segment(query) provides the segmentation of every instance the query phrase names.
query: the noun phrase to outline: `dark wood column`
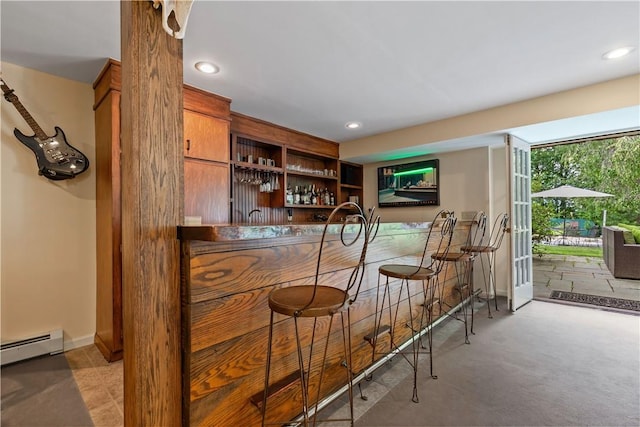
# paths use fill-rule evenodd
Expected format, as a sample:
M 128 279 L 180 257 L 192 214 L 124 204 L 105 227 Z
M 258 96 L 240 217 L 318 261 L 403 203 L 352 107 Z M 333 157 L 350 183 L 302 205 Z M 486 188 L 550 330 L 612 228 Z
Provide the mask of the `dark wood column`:
M 183 173 L 182 164 L 183 102 L 182 41 L 173 38 L 162 29 L 161 10 L 154 10 L 150 1 L 121 1 L 122 96 L 121 101 L 123 287 L 125 426 L 175 426 L 181 423 L 180 327 L 179 252 L 176 228 L 182 216 L 181 185 Z

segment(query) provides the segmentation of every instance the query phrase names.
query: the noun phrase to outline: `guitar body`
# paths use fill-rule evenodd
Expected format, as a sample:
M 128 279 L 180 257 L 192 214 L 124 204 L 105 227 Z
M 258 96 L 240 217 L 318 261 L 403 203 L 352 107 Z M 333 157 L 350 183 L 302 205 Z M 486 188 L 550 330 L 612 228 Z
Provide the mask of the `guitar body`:
M 34 152 L 38 166 L 39 174 L 51 180 L 63 180 L 73 178 L 78 174 L 84 172 L 89 166 L 89 161 L 86 156 L 69 144 L 62 129 L 55 126 L 56 135 L 42 139 L 37 138 L 35 134 L 31 136 L 24 135 L 20 130 L 14 128 L 14 135 L 26 146 Z

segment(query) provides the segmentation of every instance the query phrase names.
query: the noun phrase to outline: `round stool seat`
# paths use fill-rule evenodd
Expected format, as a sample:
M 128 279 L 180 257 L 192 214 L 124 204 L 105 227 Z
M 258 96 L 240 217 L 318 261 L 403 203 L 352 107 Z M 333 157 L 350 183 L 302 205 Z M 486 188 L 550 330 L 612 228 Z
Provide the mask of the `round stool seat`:
M 317 285 L 315 297 L 310 305 L 309 302 L 313 299 L 314 286 L 304 285 L 306 286 L 294 286 L 276 289 L 271 292 L 268 299 L 269 307 L 274 311 L 281 314 L 289 316 L 310 317 L 328 316 L 338 312 L 345 308 L 349 299 L 348 293 L 340 289 L 328 286 Z
M 379 273 L 389 277 L 410 280 L 426 280 L 434 276 L 436 274 L 432 269 L 424 267 L 418 267 L 414 265 L 388 264 L 390 265 L 382 265 L 379 269 Z

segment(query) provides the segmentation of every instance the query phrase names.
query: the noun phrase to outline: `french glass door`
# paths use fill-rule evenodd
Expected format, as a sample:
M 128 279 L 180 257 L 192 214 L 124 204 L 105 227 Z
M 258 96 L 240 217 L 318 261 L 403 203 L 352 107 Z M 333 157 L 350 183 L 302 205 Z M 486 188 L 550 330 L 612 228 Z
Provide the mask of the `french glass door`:
M 510 206 L 511 230 L 511 268 L 512 282 L 510 294 L 510 307 L 513 312 L 533 299 L 532 245 L 531 240 L 531 182 L 530 149 L 529 144 L 511 135 L 506 135 L 506 141 L 509 160 Z

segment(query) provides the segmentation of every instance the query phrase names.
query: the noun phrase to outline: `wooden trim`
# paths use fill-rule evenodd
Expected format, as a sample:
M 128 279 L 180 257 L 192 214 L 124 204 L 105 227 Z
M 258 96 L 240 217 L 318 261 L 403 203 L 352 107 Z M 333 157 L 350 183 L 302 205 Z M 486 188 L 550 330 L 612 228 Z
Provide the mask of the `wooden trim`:
M 227 98 L 190 86 L 184 85 L 183 97 L 184 99 L 184 109 L 193 111 L 221 119 L 231 121 L 230 108 L 231 99 Z
M 339 155 L 339 144 L 335 142 L 311 135 L 239 113 L 231 111 L 231 133 L 239 133 L 259 139 L 265 139 L 284 144 L 291 148 L 327 157 L 338 159 Z
M 111 90 L 121 91 L 121 70 L 120 63 L 112 59 L 109 59 L 96 79 L 93 85 L 94 91 L 94 104 L 93 108 L 95 111 Z

